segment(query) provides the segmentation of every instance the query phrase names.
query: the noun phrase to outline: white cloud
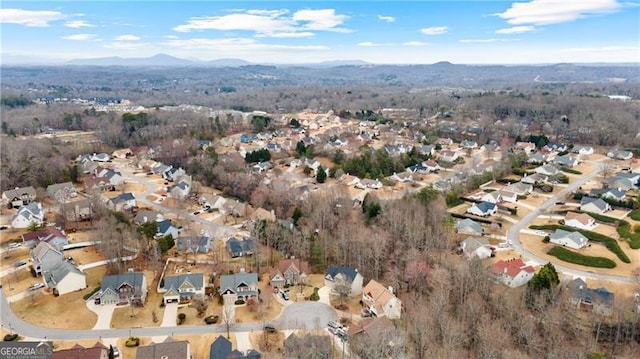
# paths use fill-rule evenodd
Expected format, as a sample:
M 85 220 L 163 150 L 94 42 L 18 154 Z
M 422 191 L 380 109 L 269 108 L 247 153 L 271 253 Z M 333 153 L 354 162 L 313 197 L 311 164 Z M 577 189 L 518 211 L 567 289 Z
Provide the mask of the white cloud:
M 97 35 L 95 34 L 73 34 L 75 35 L 62 36 L 62 39 L 76 41 L 84 41 L 91 40 L 95 39 Z
M 503 28 L 496 31 L 494 32 L 497 34 L 517 34 L 535 31 L 537 29 L 533 26 L 516 26 L 508 28 Z
M 53 11 L 45 10 L 37 11 L 17 9 L 0 9 L 0 23 L 11 24 L 17 24 L 32 27 L 48 27 L 50 22 L 64 19 L 66 16 L 58 11 Z
M 395 17 L 390 16 L 378 15 L 377 14 L 377 18 L 382 21 L 384 21 L 390 23 L 395 21 Z
M 310 31 L 329 31 L 346 32 L 350 30 L 339 27 L 348 17 L 344 15 L 336 14 L 334 9 L 310 10 L 301 10 L 292 14 L 286 9 L 280 10 L 236 10 L 228 15 L 218 16 L 196 17 L 189 19 L 187 23 L 172 28 L 177 32 L 185 32 L 209 30 L 228 31 L 238 30 L 254 32 L 257 37 L 277 37 L 281 38 L 304 37 L 314 36 Z
M 449 31 L 447 26 L 436 26 L 434 27 L 429 27 L 420 29 L 420 32 L 426 35 L 438 35 L 445 34 Z
M 393 46 L 393 44 L 391 43 L 376 43 L 368 41 L 364 42 L 361 42 L 357 44 L 358 46 L 365 47 L 378 47 L 389 46 Z
M 403 43 L 403 46 L 417 47 L 426 46 L 429 44 L 424 42 L 418 41 L 409 41 Z
M 223 38 L 217 39 L 195 38 L 189 39 L 171 39 L 162 43 L 160 45 L 178 48 L 182 50 L 197 49 L 227 51 L 233 51 L 237 53 L 245 53 L 249 54 L 255 51 L 275 52 L 302 51 L 321 51 L 328 50 L 328 47 L 320 45 L 301 45 L 303 46 L 260 43 L 253 39 L 249 38 Z
M 65 22 L 64 26 L 71 28 L 78 28 L 89 27 L 93 27 L 95 26 L 91 24 L 86 21 L 82 20 L 70 20 Z
M 136 41 L 140 40 L 140 37 L 135 35 L 127 34 L 118 36 L 113 40 L 116 41 Z
M 463 39 L 459 40 L 459 42 L 464 43 L 486 43 L 505 42 L 511 42 L 520 41 L 520 39 L 516 39 L 498 38 L 491 38 L 487 39 Z
M 599 15 L 614 12 L 623 6 L 616 0 L 543 0 L 533 0 L 528 2 L 524 2 L 512 3 L 511 7 L 504 12 L 495 14 L 494 15 L 506 20 L 509 24 L 516 25 L 528 24 L 537 26 L 553 24 L 573 21 L 591 15 Z

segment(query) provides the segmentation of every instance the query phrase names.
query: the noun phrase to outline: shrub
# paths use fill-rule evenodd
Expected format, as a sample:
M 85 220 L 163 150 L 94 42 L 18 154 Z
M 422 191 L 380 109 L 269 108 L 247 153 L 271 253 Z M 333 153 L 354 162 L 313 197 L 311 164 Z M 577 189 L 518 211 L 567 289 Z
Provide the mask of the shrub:
M 580 171 L 565 167 L 560 167 L 561 171 L 572 174 L 581 175 L 582 173 Z
M 97 292 L 99 291 L 101 287 L 99 286 L 95 288 L 90 292 L 84 295 L 83 298 L 85 300 L 87 300 Z
M 208 324 L 208 325 L 217 323 L 219 319 L 219 316 L 215 315 L 217 316 L 208 316 L 204 318 L 205 323 Z
M 14 334 L 16 333 L 12 334 L 6 334 L 4 337 L 4 341 L 14 341 L 18 339 L 18 334 Z
M 135 347 L 139 346 L 140 342 L 140 339 L 137 337 L 130 337 L 126 340 L 125 345 L 127 347 Z
M 186 319 L 186 314 L 184 313 L 179 313 L 178 316 L 178 325 L 180 325 L 184 323 Z
M 241 305 L 245 304 L 245 301 L 243 299 L 239 299 L 235 301 L 235 305 Z
M 640 221 L 640 210 L 633 210 L 629 215 L 630 218 L 636 221 Z
M 583 255 L 579 253 L 569 250 L 565 248 L 557 246 L 548 251 L 548 254 L 557 257 L 557 258 L 567 262 L 581 265 L 599 268 L 613 268 L 617 265 L 615 262 L 607 258 L 601 257 L 595 257 Z
M 320 299 L 318 291 L 319 291 L 319 288 L 315 287 L 314 288 L 313 293 L 310 298 L 310 300 L 314 301 L 318 301 Z
M 543 243 L 549 243 L 550 241 L 550 236 L 548 235 L 543 238 Z

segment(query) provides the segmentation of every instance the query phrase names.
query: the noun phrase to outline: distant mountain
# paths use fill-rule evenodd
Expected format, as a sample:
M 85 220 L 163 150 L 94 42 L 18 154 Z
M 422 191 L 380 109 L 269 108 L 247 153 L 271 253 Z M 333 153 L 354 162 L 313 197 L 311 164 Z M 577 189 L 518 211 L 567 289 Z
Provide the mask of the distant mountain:
M 132 58 L 110 57 L 87 59 L 77 59 L 68 61 L 66 64 L 70 65 L 93 66 L 192 66 L 196 64 L 196 62 L 179 58 L 164 54 L 158 54 L 151 57 L 143 58 Z
M 212 66 L 223 67 L 237 67 L 249 65 L 253 64 L 249 62 L 241 59 L 229 58 L 224 58 L 222 59 L 218 59 L 205 62 L 200 62 L 200 64 L 204 64 Z

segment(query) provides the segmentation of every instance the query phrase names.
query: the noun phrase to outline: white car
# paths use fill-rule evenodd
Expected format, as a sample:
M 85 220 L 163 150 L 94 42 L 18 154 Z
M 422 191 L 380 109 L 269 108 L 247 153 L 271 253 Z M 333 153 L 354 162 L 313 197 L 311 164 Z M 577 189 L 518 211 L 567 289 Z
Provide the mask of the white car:
M 12 249 L 17 248 L 19 248 L 21 245 L 21 243 L 17 242 L 12 242 L 8 244 L 8 248 Z
M 37 290 L 38 289 L 46 287 L 44 283 L 36 283 L 32 285 L 28 288 L 31 291 Z

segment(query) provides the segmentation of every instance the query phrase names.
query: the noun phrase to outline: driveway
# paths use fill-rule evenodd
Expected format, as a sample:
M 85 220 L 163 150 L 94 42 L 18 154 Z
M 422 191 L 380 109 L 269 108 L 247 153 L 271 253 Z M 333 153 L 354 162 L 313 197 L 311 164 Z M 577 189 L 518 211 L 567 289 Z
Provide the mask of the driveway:
M 170 303 L 166 305 L 165 306 L 164 313 L 162 322 L 161 327 L 175 327 L 177 324 L 178 303 Z
M 315 302 L 295 302 L 285 307 L 281 315 L 272 322 L 278 330 L 294 329 L 304 329 L 308 330 L 326 328 L 328 322 L 337 320 L 337 312 L 331 307 L 323 303 Z
M 249 337 L 250 332 L 236 332 L 235 334 L 236 342 L 236 346 L 237 350 L 244 352 L 250 349 L 254 349 L 250 341 L 250 335 Z
M 323 303 L 327 305 L 330 305 L 330 300 L 331 288 L 326 286 L 324 286 L 320 288 L 318 292 L 319 296 L 320 297 L 319 302 Z
M 96 305 L 93 300 L 86 301 L 87 308 L 97 314 L 98 318 L 96 323 L 93 328 L 93 330 L 100 329 L 111 329 L 111 324 L 112 316 L 116 306 L 115 304 Z

